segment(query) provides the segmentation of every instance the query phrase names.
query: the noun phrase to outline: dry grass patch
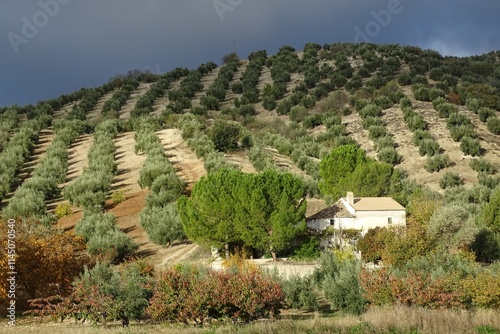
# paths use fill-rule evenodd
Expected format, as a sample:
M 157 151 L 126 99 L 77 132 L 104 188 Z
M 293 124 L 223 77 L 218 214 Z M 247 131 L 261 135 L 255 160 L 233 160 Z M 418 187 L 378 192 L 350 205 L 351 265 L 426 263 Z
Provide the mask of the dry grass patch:
M 500 310 L 481 310 L 475 311 L 453 310 L 429 310 L 397 306 L 385 308 L 375 308 L 360 316 L 343 315 L 337 314 L 328 318 L 317 312 L 297 315 L 292 312 L 285 312 L 282 320 L 273 321 L 269 320 L 258 321 L 248 324 L 213 323 L 210 327 L 197 328 L 188 326 L 172 324 L 146 324 L 132 323 L 129 329 L 122 329 L 118 322 L 110 323 L 109 327 L 105 329 L 88 325 L 76 324 L 71 319 L 61 323 L 40 323 L 36 320 L 28 319 L 21 320 L 16 327 L 8 331 L 14 333 L 24 333 L 57 334 L 70 332 L 74 334 L 101 333 L 104 329 L 107 333 L 151 333 L 184 334 L 231 334 L 235 333 L 248 334 L 333 334 L 337 333 L 380 334 L 390 333 L 395 334 L 440 334 L 447 333 L 460 334 L 483 333 L 500 333 Z M 6 324 L 1 322 L 0 328 Z M 480 327 L 487 330 L 479 331 Z

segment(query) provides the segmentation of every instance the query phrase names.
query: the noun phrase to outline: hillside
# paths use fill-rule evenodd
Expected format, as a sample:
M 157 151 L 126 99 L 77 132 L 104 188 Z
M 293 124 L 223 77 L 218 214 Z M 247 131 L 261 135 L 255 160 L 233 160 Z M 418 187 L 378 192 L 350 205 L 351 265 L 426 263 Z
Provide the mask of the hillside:
M 208 142 L 188 141 L 177 121 L 183 114 L 191 112 L 196 115 L 201 129 L 209 128 L 219 119 L 237 122 L 253 144 L 253 149 L 243 146 L 225 153 L 220 159 L 237 166 L 245 173 L 254 173 L 262 169 L 263 163 L 294 173 L 314 185 L 318 180 L 318 166 L 321 158 L 340 143 L 355 143 L 365 150 L 370 157 L 390 163 L 407 174 L 409 178 L 438 192 L 444 192 L 439 183 L 445 173 L 456 173 L 468 189 L 478 183 L 479 173 L 471 167 L 471 161 L 480 157 L 484 162 L 500 168 L 500 139 L 498 122 L 500 105 L 500 64 L 497 53 L 467 58 L 442 57 L 435 52 L 411 47 L 342 44 L 324 45 L 309 44 L 300 52 L 285 46 L 275 55 L 267 55 L 265 51 L 254 52 L 244 61 L 228 56 L 220 67 L 211 61 L 194 70 L 177 69 L 162 75 L 132 72 L 125 76 L 117 76 L 104 86 L 84 89 L 46 102 L 48 116 L 54 122 L 73 119 L 83 120 L 93 127 L 105 119 L 118 119 L 122 122 L 120 132 L 112 139 L 116 149 L 114 155 L 117 171 L 112 181 L 110 193 L 124 194 L 125 201 L 114 206 L 109 199 L 104 210 L 116 214 L 118 227 L 140 244 L 139 251 L 145 254 L 160 252 L 161 247 L 151 245 L 145 232 L 139 224 L 139 215 L 144 208 L 147 191 L 139 186 L 140 171 L 147 155 L 134 152 L 137 119 L 149 116 L 161 125 L 155 132 L 177 174 L 187 185 L 188 190 L 206 173 L 207 155 L 200 153 Z M 13 190 L 27 182 L 56 136 L 50 120 L 36 129 L 37 133 L 28 144 L 32 147 L 14 175 L 2 199 L 3 208 L 7 207 Z M 88 165 L 87 155 L 94 137 L 90 129 L 80 129 L 81 134 L 68 145 L 67 172 L 57 187 L 64 189 L 81 176 Z M 22 122 L 4 130 L 7 135 L 2 143 L 4 152 L 8 149 L 9 139 L 42 109 L 42 101 L 38 106 L 4 107 L 1 113 L 7 117 L 14 109 Z M 414 139 L 416 131 L 426 131 L 437 149 L 432 153 L 422 154 L 420 144 Z M 81 208 L 74 206 L 70 215 L 60 219 L 58 225 L 66 230 L 71 229 L 82 216 Z M 51 212 L 68 201 L 57 195 L 46 197 L 47 209 Z M 466 134 L 455 136 L 450 125 L 450 112 L 463 117 L 458 125 Z M 425 167 L 436 153 L 447 161 L 435 171 Z M 309 198 L 308 215 L 326 206 L 320 199 Z M 363 115 L 364 106 L 369 103 L 379 106 L 379 115 Z M 463 136 L 469 137 L 475 150 L 466 151 L 460 141 Z M 400 103 L 403 97 L 412 108 L 411 116 Z M 440 108 L 448 108 L 452 111 L 440 116 Z M 156 264 L 166 262 L 157 256 Z
M 272 317 L 282 309 L 299 309 L 302 317 L 339 311 L 356 315 L 387 312 L 367 306 L 454 309 L 492 309 L 496 311 L 476 324 L 470 315 L 463 326 L 497 325 L 499 300 L 500 220 L 500 52 L 464 58 L 444 57 L 433 51 L 410 46 L 338 43 L 329 45 L 307 44 L 300 51 L 284 45 L 274 56 L 261 49 L 241 59 L 234 53 L 223 56 L 220 66 L 211 60 L 194 69 L 176 68 L 164 74 L 135 71 L 113 77 L 101 87 L 87 88 L 35 105 L 0 107 L 0 198 L 2 217 L 10 231 L 0 238 L 0 247 L 7 249 L 14 237 L 18 258 L 6 261 L 6 250 L 0 260 L 20 272 L 15 275 L 19 308 L 28 308 L 28 299 L 58 295 L 72 296 L 61 303 L 62 316 L 80 314 L 106 323 L 106 316 L 165 322 L 166 307 L 160 287 L 186 280 L 174 288 L 173 301 L 181 289 L 187 301 L 172 308 L 173 322 L 204 323 L 207 314 L 215 311 L 202 302 L 199 314 L 191 313 L 204 299 L 224 306 L 218 318 L 244 319 L 245 298 L 235 299 L 233 312 L 222 295 L 238 296 L 256 292 L 251 298 L 275 298 L 264 312 L 250 306 L 246 320 Z M 406 207 L 406 228 L 358 230 L 331 227 L 317 233 L 295 223 L 311 215 L 343 196 L 352 190 L 356 197 L 390 196 Z M 224 249 L 235 271 L 206 271 L 173 265 L 183 263 L 198 264 L 211 269 L 223 266 Z M 319 252 L 319 238 L 333 233 L 340 240 L 333 252 Z M 254 270 L 256 266 L 280 274 L 279 280 Z M 58 312 L 50 300 L 39 301 L 48 313 Z M 361 261 L 353 256 L 353 248 L 362 253 Z M 219 254 L 206 249 L 216 243 Z M 0 285 L 0 296 L 7 296 L 7 289 Z M 7 280 L 7 271 L 1 271 L 0 280 Z M 371 270 L 381 263 L 383 270 Z

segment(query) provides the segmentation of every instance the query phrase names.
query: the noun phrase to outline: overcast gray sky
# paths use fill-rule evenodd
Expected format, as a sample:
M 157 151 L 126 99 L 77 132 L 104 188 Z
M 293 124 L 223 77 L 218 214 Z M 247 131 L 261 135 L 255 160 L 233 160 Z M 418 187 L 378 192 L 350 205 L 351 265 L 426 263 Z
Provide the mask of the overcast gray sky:
M 112 76 L 134 69 L 145 70 L 149 68 L 156 72 L 165 72 L 179 66 L 193 68 L 206 61 L 220 62 L 220 58 L 235 48 L 240 57 L 246 58 L 249 52 L 265 49 L 271 54 L 276 52 L 280 46 L 287 44 L 301 50 L 306 42 L 326 43 L 367 41 L 375 43 L 394 43 L 434 49 L 445 55 L 467 56 L 500 49 L 500 1 L 494 0 L 211 0 L 0 0 L 0 106 L 33 103 L 74 91 L 80 88 L 102 85 Z

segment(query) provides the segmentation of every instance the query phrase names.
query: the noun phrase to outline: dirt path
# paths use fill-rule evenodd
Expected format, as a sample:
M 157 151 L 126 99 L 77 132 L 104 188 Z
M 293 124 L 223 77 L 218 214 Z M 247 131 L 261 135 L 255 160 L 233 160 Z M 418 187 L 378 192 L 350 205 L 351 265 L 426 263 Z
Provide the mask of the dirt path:
M 176 169 L 180 177 L 187 182 L 188 188 L 189 189 L 203 176 L 207 175 L 206 171 L 204 167 L 203 161 L 197 158 L 195 153 L 189 148 L 182 138 L 180 130 L 176 129 L 166 129 L 157 132 L 157 134 L 165 148 L 166 153 L 169 160 Z
M 183 261 L 188 259 L 196 251 L 201 247 L 196 244 L 181 244 L 179 245 L 172 246 L 166 249 L 165 248 L 166 252 L 164 252 L 160 266 L 169 266 Z
M 350 115 L 342 117 L 342 124 L 345 124 L 347 134 L 354 139 L 355 139 L 362 149 L 366 151 L 369 157 L 376 158 L 377 153 L 374 147 L 374 143 L 369 139 L 369 132 L 363 128 L 362 123 L 362 119 L 356 111 L 353 111 Z
M 277 167 L 284 171 L 306 178 L 311 178 L 311 176 L 306 173 L 296 166 L 292 160 L 287 156 L 281 154 L 275 149 L 271 147 L 264 147 L 264 149 L 270 153 L 274 163 Z
M 153 111 L 152 115 L 157 116 L 159 115 L 165 110 L 169 103 L 168 95 L 168 91 L 179 88 L 181 81 L 185 78 L 183 77 L 180 78 L 172 82 L 167 89 L 162 97 L 156 99 L 153 105 Z
M 177 263 L 183 259 L 185 254 L 189 252 L 187 245 L 179 245 L 179 247 L 164 247 L 151 242 L 146 232 L 140 225 L 140 215 L 145 206 L 146 200 L 149 190 L 145 189 L 138 192 L 127 194 L 127 199 L 121 203 L 114 205 L 110 204 L 106 207 L 107 211 L 115 215 L 117 219 L 116 226 L 119 228 L 137 243 L 139 247 L 135 255 L 144 259 L 156 267 L 158 267 L 164 264 L 173 262 Z
M 65 182 L 61 187 L 66 187 L 74 180 L 82 175 L 85 167 L 88 166 L 88 152 L 92 144 L 93 140 L 93 135 L 89 134 L 85 134 L 76 139 L 75 142 L 70 145 L 69 150 L 68 171 L 66 177 Z
M 500 135 L 496 135 L 492 133 L 487 129 L 487 125 L 480 120 L 478 115 L 468 110 L 463 106 L 459 107 L 460 112 L 464 113 L 471 121 L 479 138 L 481 141 L 481 147 L 484 151 L 484 158 L 500 167 Z
M 462 177 L 467 185 L 471 185 L 477 182 L 477 173 L 468 165 L 472 157 L 464 155 L 460 149 L 460 143 L 453 141 L 449 132 L 446 126 L 446 120 L 439 117 L 437 111 L 434 110 L 431 103 L 416 101 L 414 104 L 416 112 L 422 115 L 425 121 L 428 125 L 428 130 L 444 152 L 443 153 L 448 155 L 453 165 L 436 173 L 432 173 L 428 181 L 434 184 L 435 182 L 439 183 L 439 180 L 445 172 L 450 171 L 457 173 Z
M 132 93 L 127 101 L 121 108 L 119 112 L 119 118 L 122 119 L 129 119 L 131 111 L 134 109 L 138 99 L 141 96 L 148 91 L 149 87 L 154 83 L 147 83 L 141 82 L 136 90 Z
M 286 94 L 285 94 L 284 98 L 288 97 L 293 94 L 293 90 L 304 80 L 304 75 L 301 73 L 294 72 L 296 73 L 291 73 L 291 80 L 286 84 L 287 90 Z
M 147 157 L 145 154 L 137 155 L 134 152 L 135 142 L 134 138 L 135 132 L 129 132 L 127 133 L 119 134 L 114 142 L 116 147 L 115 161 L 117 165 L 118 171 L 117 175 L 114 178 L 112 185 L 112 191 L 119 190 L 123 191 L 127 194 L 142 191 L 137 181 L 139 180 L 139 173 Z
M 115 92 L 116 91 L 111 91 L 106 94 L 100 98 L 94 107 L 87 115 L 87 120 L 88 120 L 92 123 L 96 122 L 101 118 L 102 114 L 102 110 L 105 103 L 112 97 Z
M 424 167 L 428 158 L 420 156 L 418 147 L 413 144 L 413 135 L 407 126 L 404 122 L 403 113 L 398 105 L 389 109 L 385 110 L 383 116 L 381 117 L 389 134 L 397 144 L 396 151 L 402 158 L 402 162 L 396 166 L 409 173 L 408 174 L 419 183 L 426 184 L 430 186 L 434 190 L 439 190 L 438 179 L 436 181 L 436 175 L 426 172 Z
M 192 100 L 192 106 L 194 107 L 200 105 L 200 100 L 207 90 L 214 82 L 218 75 L 221 67 L 217 67 L 205 76 L 202 76 L 200 81 L 203 85 L 203 89 L 200 91 L 196 92 L 196 93 Z
M 226 153 L 225 156 L 227 162 L 234 164 L 240 167 L 242 172 L 244 173 L 248 173 L 253 174 L 257 173 L 256 169 L 255 169 L 250 161 L 248 156 L 247 151 L 240 151 L 242 152 L 238 152 Z
M 78 104 L 80 102 L 78 101 L 74 101 L 76 102 L 72 102 L 65 105 L 60 109 L 56 111 L 54 111 L 53 118 L 55 120 L 60 120 L 62 119 L 72 110 L 73 106 Z
M 242 94 L 236 94 L 231 90 L 231 86 L 235 83 L 241 81 L 243 75 L 250 61 L 246 60 L 240 60 L 240 65 L 237 70 L 234 74 L 233 79 L 229 84 L 229 88 L 226 92 L 226 96 L 224 101 L 220 104 L 226 107 L 226 105 L 230 106 L 234 106 L 234 102 L 233 104 L 234 99 L 241 97 Z
M 39 138 L 37 143 L 32 154 L 27 162 L 25 162 L 20 172 L 17 177 L 19 184 L 24 182 L 25 180 L 29 178 L 34 170 L 45 155 L 48 147 L 51 145 L 56 136 L 55 132 L 50 129 L 44 129 L 39 132 Z
M 83 174 L 84 169 L 88 164 L 88 152 L 92 144 L 93 140 L 93 136 L 89 134 L 85 134 L 76 139 L 70 146 L 68 151 L 69 155 L 68 164 L 68 168 L 66 176 L 64 183 L 59 185 L 60 190 L 66 187 Z M 48 212 L 53 212 L 56 207 L 60 204 L 68 202 L 62 198 L 59 198 L 48 203 L 47 208 Z M 82 210 L 79 208 L 73 208 L 74 212 L 79 212 Z
M 272 79 L 270 70 L 267 66 L 263 66 L 262 70 L 261 71 L 259 81 L 257 85 L 257 88 L 261 91 L 263 90 L 266 84 L 273 84 L 273 79 Z

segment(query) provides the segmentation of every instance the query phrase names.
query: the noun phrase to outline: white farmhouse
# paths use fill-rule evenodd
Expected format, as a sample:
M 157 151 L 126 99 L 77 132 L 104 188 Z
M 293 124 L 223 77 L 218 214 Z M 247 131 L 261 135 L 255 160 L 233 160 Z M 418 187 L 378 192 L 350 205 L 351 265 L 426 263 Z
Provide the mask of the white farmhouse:
M 328 228 L 336 232 L 333 236 L 321 241 L 321 246 L 326 247 L 331 246 L 333 242 L 338 244 L 338 237 L 343 230 L 359 230 L 363 236 L 369 229 L 377 227 L 406 226 L 406 212 L 405 208 L 393 199 L 389 197 L 354 197 L 353 192 L 348 192 L 346 198 L 341 198 L 332 205 L 307 218 L 307 226 L 319 232 L 326 230 Z

